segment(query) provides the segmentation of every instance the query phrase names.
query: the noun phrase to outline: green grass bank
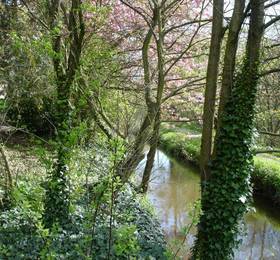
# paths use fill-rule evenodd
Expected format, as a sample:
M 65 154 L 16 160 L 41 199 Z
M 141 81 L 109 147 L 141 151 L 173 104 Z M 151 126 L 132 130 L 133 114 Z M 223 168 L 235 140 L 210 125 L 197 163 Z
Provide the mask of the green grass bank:
M 199 161 L 201 138 L 201 130 L 198 126 L 183 124 L 177 124 L 176 126 L 164 123 L 163 123 L 161 128 L 160 137 L 160 148 L 184 163 L 191 164 L 198 167 Z M 252 175 L 252 179 L 254 194 L 263 197 L 272 202 L 276 206 L 280 208 L 280 159 L 276 157 L 255 156 L 254 161 L 254 171 Z

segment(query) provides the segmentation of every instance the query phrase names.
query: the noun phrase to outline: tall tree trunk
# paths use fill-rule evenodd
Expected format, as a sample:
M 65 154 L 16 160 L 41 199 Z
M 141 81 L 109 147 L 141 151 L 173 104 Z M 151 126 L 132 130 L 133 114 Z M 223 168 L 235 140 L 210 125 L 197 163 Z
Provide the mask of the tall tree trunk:
M 144 192 L 147 192 L 148 185 L 152 170 L 157 146 L 159 132 L 160 122 L 160 115 L 161 105 L 164 87 L 165 83 L 164 66 L 164 32 L 163 34 L 164 26 L 164 17 L 163 13 L 165 8 L 164 4 L 155 3 L 153 13 L 154 14 L 153 21 L 153 29 L 157 24 L 158 32 L 158 39 L 156 39 L 157 55 L 158 72 L 157 85 L 157 89 L 156 102 L 152 101 L 151 98 L 149 88 L 146 88 L 146 103 L 150 112 L 150 118 L 153 119 L 149 121 L 150 127 L 152 124 L 154 125 L 152 133 L 151 142 L 151 146 L 147 156 L 147 160 L 144 172 L 141 186 Z M 148 86 L 150 85 L 150 78 L 148 58 L 147 39 L 152 36 L 151 28 L 147 35 L 146 39 L 144 43 L 143 59 L 145 80 L 145 85 Z M 143 144 L 140 148 L 141 149 L 145 148 Z M 135 168 L 138 165 L 134 164 Z M 147 135 L 146 140 L 147 142 Z
M 224 0 L 214 0 L 213 5 L 213 21 L 211 39 L 210 50 L 207 70 L 207 74 L 205 94 L 204 108 L 203 115 L 203 125 L 202 136 L 200 160 L 201 180 L 203 182 L 209 178 L 210 173 L 208 167 L 209 162 L 211 157 L 212 149 L 213 124 L 214 120 L 216 94 L 218 73 L 220 54 L 221 44 L 223 36 L 223 14 Z
M 53 169 L 50 175 L 46 190 L 45 203 L 44 222 L 46 227 L 50 227 L 55 223 L 62 225 L 67 224 L 69 217 L 69 207 L 70 203 L 69 192 L 68 167 L 71 155 L 71 149 L 72 145 L 69 139 L 69 136 L 71 128 L 71 115 L 70 101 L 71 87 L 72 85 L 80 65 L 80 59 L 85 31 L 82 10 L 82 4 L 81 0 L 71 0 L 71 8 L 69 12 L 69 21 L 67 25 L 69 32 L 69 56 L 68 56 L 66 68 L 64 67 L 61 55 L 62 38 L 57 29 L 59 22 L 59 17 L 60 1 L 54 1 L 48 2 L 48 10 L 49 24 L 51 31 L 52 43 L 52 47 L 55 54 L 53 58 L 53 64 L 56 75 L 57 89 L 57 104 L 56 119 L 57 141 L 57 159 L 53 166 Z
M 152 105 L 148 108 L 149 110 L 141 126 L 135 141 L 133 145 L 129 150 L 127 158 L 122 162 L 121 163 L 118 168 L 118 174 L 120 177 L 123 183 L 127 182 L 132 173 L 134 172 L 137 166 L 141 161 L 144 157 L 143 151 L 146 143 L 149 141 L 151 133 L 151 127 L 154 121 L 155 115 L 156 114 L 154 105 Z
M 246 54 L 243 66 L 234 83 L 231 96 L 225 107 L 221 122 L 220 131 L 217 141 L 217 151 L 216 156 L 211 163 L 211 177 L 206 183 L 202 192 L 202 197 L 201 201 L 202 213 L 198 227 L 198 231 L 197 238 L 193 252 L 194 259 L 228 259 L 232 258 L 234 247 L 238 244 L 237 237 L 240 221 L 247 209 L 247 200 L 251 196 L 249 184 L 249 180 L 252 169 L 252 161 L 251 142 L 253 126 L 254 111 L 257 89 L 257 80 L 259 61 L 260 46 L 263 33 L 264 7 L 264 1 L 260 0 L 251 0 L 251 12 Z
M 157 51 L 158 74 L 157 89 L 156 103 L 155 105 L 156 109 L 156 113 L 154 121 L 154 126 L 152 135 L 151 140 L 151 145 L 149 150 L 141 184 L 142 192 L 147 193 L 148 185 L 152 171 L 155 156 L 158 145 L 159 134 L 160 126 L 161 106 L 164 87 L 165 83 L 164 66 L 164 51 L 163 47 L 164 43 L 164 35 L 163 31 L 164 27 L 164 19 L 162 13 L 165 7 L 165 4 L 160 8 L 159 6 L 155 6 L 155 11 L 157 20 L 156 21 L 158 25 L 158 33 L 159 35 L 156 41 Z
M 159 128 L 158 122 L 155 122 L 155 118 L 159 117 L 159 113 L 161 105 L 165 81 L 164 70 L 164 61 L 163 46 L 164 42 L 163 23 L 163 17 L 162 13 L 164 10 L 164 6 L 157 3 L 155 3 L 153 8 L 153 17 L 151 26 L 145 37 L 142 49 L 142 57 L 144 73 L 145 93 L 145 99 L 148 110 L 146 117 L 142 124 L 130 153 L 126 159 L 122 164 L 120 168 L 119 174 L 123 182 L 127 181 L 139 163 L 143 158 L 143 150 L 145 145 L 151 138 L 151 129 L 153 125 Z M 148 52 L 152 37 L 156 26 L 158 26 L 158 39 L 156 39 L 157 52 L 158 64 L 158 75 L 157 90 L 156 101 L 153 100 L 151 96 L 151 80 L 149 60 Z M 155 150 L 153 146 L 149 158 L 149 166 L 147 165 L 145 177 L 150 176 L 151 172 L 151 168 L 150 167 L 153 163 Z M 152 131 L 155 133 L 155 130 Z
M 151 172 L 152 174 L 152 169 L 154 164 L 154 160 L 156 152 L 158 145 L 159 136 L 160 122 L 160 111 L 158 111 L 158 112 L 155 119 L 153 132 L 152 135 L 150 143 L 150 147 L 149 151 L 147 155 L 147 159 L 145 167 L 143 174 L 141 185 L 141 191 L 144 193 L 146 193 L 148 189 L 148 185 L 150 180 Z
M 230 97 L 233 84 L 233 80 L 235 68 L 236 53 L 238 47 L 239 35 L 244 18 L 244 14 L 245 2 L 244 0 L 235 0 L 235 3 L 232 17 L 230 22 L 229 29 L 226 46 L 223 66 L 222 83 L 221 88 L 219 106 L 218 111 L 216 132 L 215 139 L 215 144 L 219 133 L 219 131 L 221 122 L 222 114 L 224 110 L 225 105 L 229 98 Z M 213 152 L 214 157 L 216 153 L 216 145 L 214 145 Z

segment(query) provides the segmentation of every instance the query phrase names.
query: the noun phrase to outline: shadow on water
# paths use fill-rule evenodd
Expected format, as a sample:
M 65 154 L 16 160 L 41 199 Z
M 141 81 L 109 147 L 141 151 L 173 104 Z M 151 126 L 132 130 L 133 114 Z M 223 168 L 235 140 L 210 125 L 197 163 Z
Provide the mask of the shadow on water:
M 148 198 L 154 206 L 159 219 L 169 241 L 177 240 L 182 240 L 182 229 L 188 225 L 191 221 L 188 212 L 191 206 L 200 196 L 199 176 L 196 169 L 190 166 L 183 165 L 174 159 L 169 157 L 161 151 L 158 150 L 148 192 Z M 280 214 L 269 207 L 268 203 L 256 197 L 251 211 L 244 217 L 244 232 L 240 236 L 242 243 L 236 251 L 235 256 L 236 260 L 256 260 L 261 259 L 274 260 L 280 260 Z M 184 248 L 180 251 L 182 259 L 187 259 L 187 253 L 193 242 L 196 230 L 192 229 L 186 240 Z M 143 170 L 144 160 L 139 166 L 139 171 Z

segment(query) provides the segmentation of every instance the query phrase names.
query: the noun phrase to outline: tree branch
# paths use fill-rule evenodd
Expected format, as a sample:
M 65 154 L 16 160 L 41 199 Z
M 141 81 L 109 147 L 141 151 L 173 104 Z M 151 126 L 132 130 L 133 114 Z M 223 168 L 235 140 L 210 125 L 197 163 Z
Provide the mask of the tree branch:
M 269 132 L 263 131 L 259 131 L 259 134 L 266 135 L 274 136 L 279 137 L 280 137 L 280 134 L 276 133 Z
M 268 22 L 265 24 L 264 25 L 264 29 L 266 29 L 275 23 L 280 20 L 280 15 L 278 16 L 276 16 L 276 17 L 272 19 Z
M 269 153 L 280 153 L 280 150 L 258 150 L 253 152 L 256 154 Z

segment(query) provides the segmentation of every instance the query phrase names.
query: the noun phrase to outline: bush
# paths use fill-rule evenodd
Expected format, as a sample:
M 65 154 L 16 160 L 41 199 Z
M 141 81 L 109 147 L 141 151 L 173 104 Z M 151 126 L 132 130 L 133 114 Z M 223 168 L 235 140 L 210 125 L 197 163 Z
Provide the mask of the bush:
M 45 136 L 53 135 L 54 131 L 54 116 L 52 112 L 54 110 L 51 99 L 43 97 L 42 104 L 38 103 L 34 97 L 26 97 L 22 96 L 16 103 L 11 100 L 7 101 L 11 104 L 7 106 L 7 115 L 9 120 L 12 125 L 15 125 L 20 128 L 25 128 L 30 131 L 37 134 Z
M 196 164 L 198 164 L 199 160 L 200 146 L 200 137 L 189 137 L 184 133 L 170 131 L 172 132 L 162 132 L 160 136 L 160 147 L 161 147 L 166 151 L 172 155 L 181 159 L 186 162 L 190 162 Z
M 92 244 L 92 253 L 89 259 L 106 259 L 108 255 L 108 248 L 110 215 L 105 205 L 102 206 L 103 210 L 98 215 L 95 224 L 95 231 L 92 243 L 91 244 L 92 233 L 92 214 L 89 214 L 86 203 L 85 205 L 81 199 L 79 204 L 74 206 L 75 210 L 71 214 L 71 222 L 63 229 L 55 225 L 51 230 L 43 228 L 42 221 L 42 208 L 38 207 L 38 199 L 41 199 L 40 191 L 36 197 L 35 191 L 41 189 L 34 187 L 32 191 L 26 182 L 27 188 L 25 188 L 22 182 L 20 188 L 16 193 L 21 199 L 17 202 L 17 206 L 0 214 L 0 259 L 36 259 L 40 258 L 45 259 L 50 256 L 56 259 L 88 259 L 87 253 Z M 139 199 L 128 185 L 120 194 L 116 202 L 113 217 L 111 255 L 113 259 L 127 259 L 131 257 L 141 257 L 144 259 L 165 259 L 166 245 L 163 234 L 158 221 L 154 217 L 147 208 L 143 206 Z M 24 193 L 29 189 L 33 196 Z
M 279 207 L 280 205 L 280 163 L 275 160 L 256 156 L 254 159 L 254 166 L 255 164 L 254 173 L 252 177 L 252 178 L 254 185 L 254 189 L 256 193 L 258 193 L 267 198 L 271 198 Z

